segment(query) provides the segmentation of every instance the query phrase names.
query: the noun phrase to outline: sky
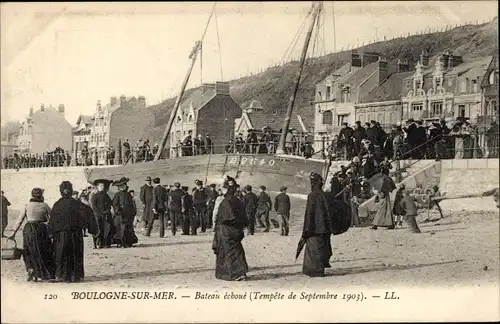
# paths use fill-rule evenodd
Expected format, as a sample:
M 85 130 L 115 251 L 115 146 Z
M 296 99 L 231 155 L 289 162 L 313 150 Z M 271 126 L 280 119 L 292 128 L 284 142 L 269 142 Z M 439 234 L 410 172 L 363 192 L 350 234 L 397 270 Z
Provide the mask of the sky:
M 24 120 L 32 106 L 37 111 L 42 103 L 46 106 L 64 104 L 66 108 L 66 119 L 73 125 L 80 114 L 92 114 L 98 100 L 106 104 L 111 96 L 145 96 L 148 105 L 152 105 L 177 94 L 189 63 L 188 56 L 196 40 L 201 38 L 214 4 L 209 2 L 187 3 L 146 3 L 2 3 L 0 24 L 1 58 L 1 122 Z M 218 2 L 204 40 L 202 60 L 197 62 L 187 88 L 196 86 L 203 82 L 225 81 L 264 69 L 281 61 L 311 6 L 311 1 L 298 2 Z M 429 29 L 440 29 L 447 25 L 482 22 L 491 20 L 498 11 L 498 1 L 346 2 L 325 2 L 316 48 L 309 50 L 309 56 L 329 53 L 378 39 L 388 38 Z M 298 58 L 303 44 L 304 30 L 289 57 Z

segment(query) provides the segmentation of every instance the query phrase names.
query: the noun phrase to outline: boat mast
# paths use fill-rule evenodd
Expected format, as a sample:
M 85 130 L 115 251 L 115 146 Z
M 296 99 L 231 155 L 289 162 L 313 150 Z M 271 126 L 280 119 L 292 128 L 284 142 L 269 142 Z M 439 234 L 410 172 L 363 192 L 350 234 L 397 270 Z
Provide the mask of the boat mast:
M 289 128 L 292 114 L 297 93 L 298 92 L 299 84 L 303 69 L 308 48 L 312 34 L 315 22 L 320 12 L 322 5 L 318 0 L 317 2 L 313 2 L 309 14 L 311 17 L 309 28 L 305 39 L 304 44 L 299 63 L 299 67 L 295 77 L 294 83 L 294 87 L 290 96 L 285 118 L 282 130 L 278 148 L 275 154 L 284 154 L 285 150 L 286 138 Z
M 183 82 L 181 88 L 180 92 L 176 99 L 175 103 L 168 122 L 161 140 L 159 148 L 154 158 L 154 161 L 157 161 L 160 157 L 166 145 L 168 138 L 170 132 L 184 93 L 186 88 L 194 66 L 198 54 L 201 50 L 203 40 L 205 36 L 211 19 L 214 13 L 216 4 L 215 2 L 212 11 L 210 15 L 201 39 L 201 40 L 196 42 L 189 56 L 191 60 L 187 73 Z

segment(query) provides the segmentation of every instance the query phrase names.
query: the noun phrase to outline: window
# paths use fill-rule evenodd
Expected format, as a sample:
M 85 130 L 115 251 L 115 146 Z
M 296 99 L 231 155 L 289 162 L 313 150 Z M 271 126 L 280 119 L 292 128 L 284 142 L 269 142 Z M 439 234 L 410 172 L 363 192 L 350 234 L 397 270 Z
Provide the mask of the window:
M 322 124 L 325 125 L 332 125 L 333 123 L 333 113 L 330 111 L 325 111 L 322 115 Z
M 441 80 L 440 79 L 436 79 L 435 84 L 436 82 L 436 88 L 442 87 L 441 86 Z
M 458 108 L 458 113 L 459 117 L 465 117 L 465 105 L 459 105 Z
M 342 90 L 341 97 L 341 103 L 350 102 L 350 88 L 345 88 L 347 89 Z
M 473 80 L 472 81 L 472 91 L 473 93 L 477 93 L 478 91 L 477 80 L 475 79 Z
M 466 80 L 460 80 L 459 87 L 459 92 L 461 93 L 465 93 L 466 91 Z
M 343 123 L 347 121 L 347 116 L 349 115 L 338 115 L 337 118 L 337 126 L 341 126 Z
M 193 117 L 190 115 L 188 119 L 188 122 L 191 123 L 193 122 Z
M 441 102 L 432 102 L 431 105 L 431 114 L 434 116 L 441 116 L 443 112 L 443 103 Z
M 412 110 L 415 111 L 422 111 L 423 107 L 422 103 L 418 103 L 416 104 L 412 104 Z
M 322 100 L 322 92 L 320 91 L 318 91 L 317 96 L 318 96 L 318 100 Z
M 332 87 L 328 86 L 326 88 L 326 97 L 327 95 L 326 99 L 329 100 L 331 96 L 331 88 Z
M 181 122 L 181 118 L 179 115 L 177 118 L 177 123 L 180 123 Z

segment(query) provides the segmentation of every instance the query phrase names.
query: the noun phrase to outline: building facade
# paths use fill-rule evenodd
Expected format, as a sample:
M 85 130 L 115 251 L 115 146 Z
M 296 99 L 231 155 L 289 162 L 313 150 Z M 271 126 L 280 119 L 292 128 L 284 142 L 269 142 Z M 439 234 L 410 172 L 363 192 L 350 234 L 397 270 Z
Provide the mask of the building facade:
M 483 108 L 480 115 L 479 122 L 484 125 L 489 125 L 493 120 L 498 122 L 499 114 L 499 70 L 498 55 L 494 56 L 487 69 L 481 85 L 483 93 Z
M 39 110 L 34 113 L 31 107 L 29 115 L 21 125 L 17 141 L 18 150 L 23 153 L 40 154 L 46 153 L 54 150 L 59 147 L 68 152 L 71 152 L 73 147 L 73 137 L 72 135 L 73 129 L 65 118 L 65 106 L 61 103 L 56 110 L 53 106 L 46 107 L 42 104 Z
M 174 121 L 169 138 L 170 152 L 170 156 L 174 157 L 178 155 L 178 148 L 180 144 L 191 132 L 193 137 L 199 134 L 203 136 L 210 134 L 214 147 L 214 153 L 223 153 L 225 146 L 234 133 L 234 120 L 242 116 L 242 110 L 238 103 L 232 98 L 229 92 L 229 82 L 217 82 L 210 84 L 205 84 L 190 93 L 181 103 Z
M 123 95 L 118 98 L 114 96 L 110 98 L 110 102 L 102 107 L 101 100 L 97 101 L 96 109 L 91 119 L 90 132 L 90 138 L 88 146 L 90 154 L 97 153 L 98 159 L 98 164 L 102 165 L 106 163 L 107 152 L 111 149 L 116 149 L 119 142 L 128 139 L 133 147 L 140 140 L 147 140 L 148 134 L 154 126 L 155 118 L 152 112 L 146 109 L 146 101 L 144 96 L 134 97 L 127 97 Z
M 74 153 L 73 157 L 76 157 L 79 161 L 82 157 L 82 150 L 86 147 L 88 151 L 88 146 L 91 140 L 91 133 L 93 121 L 93 117 L 91 116 L 80 115 L 77 120 L 76 125 L 73 131 L 73 147 Z
M 415 72 L 404 80 L 402 99 L 403 107 L 403 119 L 421 119 L 431 121 L 437 120 L 441 118 L 454 119 L 458 117 L 465 117 L 475 121 L 481 112 L 482 93 L 480 85 L 492 57 L 484 57 L 464 62 L 461 56 L 452 55 L 447 51 L 436 57 L 434 64 L 430 64 L 430 57 L 424 51 L 421 55 L 420 59 L 415 68 Z

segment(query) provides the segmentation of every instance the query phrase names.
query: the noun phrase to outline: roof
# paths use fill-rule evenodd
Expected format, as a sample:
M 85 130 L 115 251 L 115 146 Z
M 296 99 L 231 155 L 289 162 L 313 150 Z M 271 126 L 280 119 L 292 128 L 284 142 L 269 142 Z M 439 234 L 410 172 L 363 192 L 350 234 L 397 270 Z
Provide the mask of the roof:
M 191 103 L 194 111 L 198 110 L 205 106 L 212 98 L 216 96 L 216 92 L 215 87 L 203 87 L 203 86 L 196 89 L 183 98 L 179 108 L 180 111 L 185 111 L 190 109 Z
M 492 59 L 492 56 L 485 56 L 487 57 L 482 57 L 469 61 L 463 63 L 456 66 L 450 70 L 445 73 L 445 75 L 452 74 L 458 74 L 459 77 L 468 72 L 472 69 L 477 68 L 481 69 L 482 66 L 484 66 L 484 70 L 486 70 L 488 66 Z M 478 69 L 475 70 L 478 71 Z
M 244 112 L 247 116 L 253 128 L 257 130 L 261 130 L 265 127 L 270 127 L 273 131 L 277 131 L 282 129 L 284 120 L 284 113 L 280 113 L 276 114 L 264 111 L 258 111 L 256 112 L 248 113 Z M 302 131 L 302 127 L 297 114 L 291 118 L 289 127 Z M 307 128 L 308 126 L 305 120 L 302 120 Z
M 355 73 L 351 75 L 344 81 L 342 83 L 346 84 L 350 84 L 352 86 L 356 86 L 360 84 L 368 77 L 375 72 L 378 68 L 378 63 L 371 63 L 356 71 Z
M 373 89 L 368 93 L 361 97 L 360 102 L 361 103 L 379 102 L 396 100 L 400 99 L 403 88 L 403 81 L 405 78 L 414 74 L 414 72 L 405 72 L 401 73 L 397 73 L 393 74 L 388 78 L 381 84 Z
M 87 124 L 91 124 L 92 122 L 92 120 L 93 116 L 89 115 L 80 115 L 77 120 L 76 124 L 79 125 L 81 123 L 82 119 L 84 123 Z
M 245 109 L 249 109 L 260 110 L 264 109 L 260 102 L 256 100 L 251 100 L 251 102 L 247 104 L 246 104 L 241 108 Z

